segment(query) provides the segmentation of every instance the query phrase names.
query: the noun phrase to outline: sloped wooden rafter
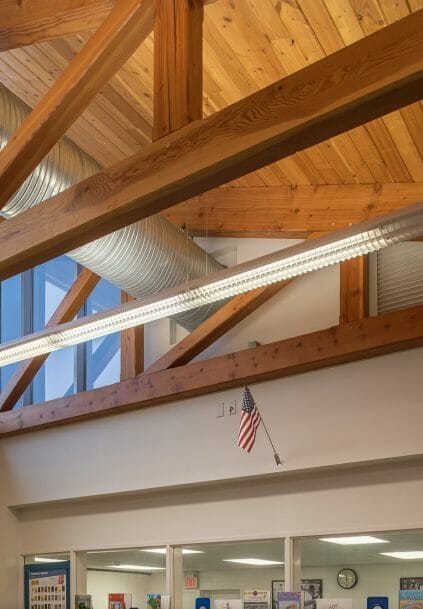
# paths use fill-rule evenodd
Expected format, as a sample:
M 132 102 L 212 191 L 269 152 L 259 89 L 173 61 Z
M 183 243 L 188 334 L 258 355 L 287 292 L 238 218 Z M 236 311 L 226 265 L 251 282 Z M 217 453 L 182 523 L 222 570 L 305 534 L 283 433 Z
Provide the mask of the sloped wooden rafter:
M 6 146 L 0 153 L 0 206 L 4 206 L 11 197 L 83 111 L 94 97 L 151 32 L 153 26 L 154 10 L 154 0 L 117 0 L 116 5 L 105 20 L 36 107 L 23 122 Z
M 115 3 L 115 0 L 62 0 L 58 3 L 51 0 L 31 0 L 27 1 L 7 0 L 0 0 L 0 52 L 71 34 L 97 29 L 109 14 Z
M 176 368 L 142 375 L 127 381 L 7 413 L 0 414 L 0 437 L 123 412 L 170 402 L 257 382 L 284 377 L 393 352 L 423 346 L 423 305 L 345 324 L 284 340 Z
M 212 344 L 218 339 L 269 300 L 291 281 L 286 281 L 279 284 L 275 284 L 236 296 L 225 304 L 215 313 L 165 354 L 145 370 L 145 374 L 176 367 L 186 364 Z
M 211 116 L 191 124 L 145 147 L 143 151 L 61 193 L 35 210 L 29 210 L 9 221 L 7 228 L 0 226 L 0 280 L 86 243 L 92 240 L 256 169 L 416 100 L 420 98 L 423 84 L 423 9 L 295 73 Z

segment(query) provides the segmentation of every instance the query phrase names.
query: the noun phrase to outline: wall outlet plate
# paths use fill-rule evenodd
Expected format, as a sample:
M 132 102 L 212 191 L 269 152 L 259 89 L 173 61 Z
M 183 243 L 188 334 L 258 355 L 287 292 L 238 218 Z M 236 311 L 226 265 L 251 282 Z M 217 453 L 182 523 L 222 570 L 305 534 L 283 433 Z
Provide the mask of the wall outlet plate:
M 237 404 L 236 400 L 234 400 L 228 403 L 228 414 L 231 415 L 235 415 L 237 411 Z

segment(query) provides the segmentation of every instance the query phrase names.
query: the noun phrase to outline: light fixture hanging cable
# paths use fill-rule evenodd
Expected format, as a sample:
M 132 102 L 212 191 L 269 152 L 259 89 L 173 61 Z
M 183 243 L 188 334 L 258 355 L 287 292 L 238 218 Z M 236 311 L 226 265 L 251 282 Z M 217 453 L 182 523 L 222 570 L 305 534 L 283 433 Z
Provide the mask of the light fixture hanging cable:
M 379 250 L 423 235 L 423 203 L 419 203 L 404 210 L 358 224 L 350 228 L 338 231 L 276 252 L 164 291 L 149 297 L 129 302 L 112 309 L 64 324 L 0 345 L 0 366 L 6 365 L 109 334 L 166 317 L 210 303 L 220 301 L 248 291 L 310 272 L 353 258 Z

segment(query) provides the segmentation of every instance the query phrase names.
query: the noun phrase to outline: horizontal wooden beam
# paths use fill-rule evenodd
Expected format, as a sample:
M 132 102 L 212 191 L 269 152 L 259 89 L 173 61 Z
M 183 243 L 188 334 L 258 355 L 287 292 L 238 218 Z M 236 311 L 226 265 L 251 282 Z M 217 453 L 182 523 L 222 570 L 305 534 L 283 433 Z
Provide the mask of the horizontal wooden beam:
M 59 2 L 52 0 L 0 0 L 0 52 L 71 34 L 97 29 L 107 16 L 115 4 L 115 0 L 63 0 Z
M 69 290 L 64 297 L 48 322 L 46 327 L 51 327 L 72 320 L 76 315 L 98 282 L 100 277 L 96 275 L 87 269 L 82 270 Z M 16 403 L 30 384 L 41 367 L 50 354 L 45 354 L 22 362 L 12 376 L 7 385 L 0 395 L 0 412 L 4 412 L 12 410 Z
M 353 322 L 288 339 L 172 369 L 142 375 L 121 383 L 59 399 L 0 415 L 0 437 L 64 424 L 166 403 L 244 385 L 306 372 L 344 363 L 421 346 L 423 345 L 423 306 L 419 306 Z
M 187 363 L 253 312 L 277 293 L 291 281 L 286 281 L 281 283 L 257 289 L 235 297 L 229 301 L 170 350 L 145 370 L 144 375 L 157 371 L 181 366 Z
M 217 188 L 164 211 L 162 215 L 174 224 L 195 236 L 247 237 L 292 238 L 307 238 L 314 232 L 328 232 L 400 209 L 423 200 L 423 183 L 412 183 L 398 184 L 351 184 L 310 186 L 306 185 L 232 188 L 224 187 Z
M 154 17 L 154 0 L 119 0 L 105 21 L 84 46 L 36 107 L 24 121 L 0 153 L 0 207 L 5 204 L 84 110 L 100 90 L 133 53 L 152 30 Z
M 423 10 L 420 10 L 244 99 L 233 105 L 202 120 L 197 121 L 147 146 L 141 152 L 63 192 L 36 208 L 27 211 L 0 226 L 0 280 L 73 249 L 101 236 L 231 180 L 416 100 L 420 98 L 423 85 Z

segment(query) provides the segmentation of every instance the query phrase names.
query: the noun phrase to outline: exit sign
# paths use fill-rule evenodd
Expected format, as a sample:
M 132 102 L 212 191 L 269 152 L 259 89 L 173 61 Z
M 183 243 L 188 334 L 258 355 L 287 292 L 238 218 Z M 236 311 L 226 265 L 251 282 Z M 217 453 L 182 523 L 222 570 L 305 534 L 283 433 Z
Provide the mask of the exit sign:
M 198 572 L 189 572 L 185 573 L 185 589 L 198 589 Z

